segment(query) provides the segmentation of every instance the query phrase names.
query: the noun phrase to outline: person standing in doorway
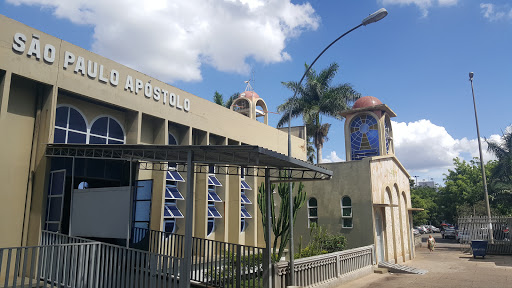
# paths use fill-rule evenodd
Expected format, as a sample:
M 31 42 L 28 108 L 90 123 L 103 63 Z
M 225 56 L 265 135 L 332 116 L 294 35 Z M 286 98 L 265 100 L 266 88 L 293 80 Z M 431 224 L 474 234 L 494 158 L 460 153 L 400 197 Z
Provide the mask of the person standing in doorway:
M 435 247 L 436 242 L 435 241 L 434 237 L 431 235 L 429 235 L 429 237 L 427 241 L 427 246 L 429 250 L 429 252 L 433 252 Z

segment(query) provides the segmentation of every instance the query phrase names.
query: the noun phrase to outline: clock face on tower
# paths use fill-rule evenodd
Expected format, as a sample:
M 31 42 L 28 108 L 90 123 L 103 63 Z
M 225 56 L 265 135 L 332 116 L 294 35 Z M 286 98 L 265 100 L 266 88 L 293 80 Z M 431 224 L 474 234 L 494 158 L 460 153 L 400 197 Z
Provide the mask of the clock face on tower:
M 351 160 L 358 160 L 362 159 L 366 157 L 375 156 L 379 156 L 379 141 L 378 124 L 377 120 L 373 117 L 369 115 L 357 115 L 352 121 L 350 125 L 351 149 Z

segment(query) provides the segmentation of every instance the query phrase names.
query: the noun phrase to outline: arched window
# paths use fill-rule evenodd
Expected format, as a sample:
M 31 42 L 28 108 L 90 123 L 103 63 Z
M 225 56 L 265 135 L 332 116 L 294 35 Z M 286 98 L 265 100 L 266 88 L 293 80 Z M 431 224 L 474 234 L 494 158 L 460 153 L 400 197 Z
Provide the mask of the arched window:
M 368 157 L 375 156 L 379 156 L 379 141 L 378 124 L 377 119 L 369 115 L 359 115 L 354 118 L 350 124 L 351 150 L 351 160 L 359 160 Z
M 344 196 L 341 201 L 342 219 L 342 227 L 345 228 L 353 228 L 352 215 L 352 207 L 351 198 L 347 196 Z
M 318 208 L 317 199 L 313 197 L 308 200 L 308 228 L 311 228 L 313 223 L 317 225 L 318 225 Z
M 56 114 L 54 136 L 54 143 L 86 143 L 87 139 L 87 125 L 85 120 L 81 113 L 77 109 L 67 106 L 61 106 L 56 109 Z
M 125 134 L 123 129 L 121 125 L 113 118 L 108 116 L 104 116 L 99 118 L 95 120 L 91 127 L 89 135 L 89 144 L 125 144 Z

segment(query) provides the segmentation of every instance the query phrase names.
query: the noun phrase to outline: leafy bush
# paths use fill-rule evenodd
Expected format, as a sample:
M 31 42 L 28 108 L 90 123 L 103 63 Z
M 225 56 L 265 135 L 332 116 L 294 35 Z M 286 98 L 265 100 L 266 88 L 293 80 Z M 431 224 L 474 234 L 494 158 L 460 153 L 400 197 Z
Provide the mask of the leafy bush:
M 299 244 L 299 252 L 295 254 L 295 258 L 301 258 L 314 256 L 329 253 L 340 251 L 344 250 L 346 246 L 347 242 L 345 236 L 340 234 L 334 235 L 330 233 L 324 228 L 320 226 L 314 225 L 310 230 L 310 235 L 311 241 L 306 247 L 302 249 L 302 238 L 300 239 Z

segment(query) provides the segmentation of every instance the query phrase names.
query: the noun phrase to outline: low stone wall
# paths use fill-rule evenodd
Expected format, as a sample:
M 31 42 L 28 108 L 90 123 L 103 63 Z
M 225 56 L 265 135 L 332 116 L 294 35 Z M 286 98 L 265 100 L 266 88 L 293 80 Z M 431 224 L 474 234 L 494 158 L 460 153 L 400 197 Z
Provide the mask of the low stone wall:
M 374 245 L 367 246 L 333 253 L 304 258 L 296 259 L 294 263 L 295 267 L 295 285 L 302 287 L 335 287 L 341 284 L 364 276 L 372 273 L 375 262 Z M 283 288 L 289 285 L 289 261 L 282 261 L 274 264 L 274 288 Z

